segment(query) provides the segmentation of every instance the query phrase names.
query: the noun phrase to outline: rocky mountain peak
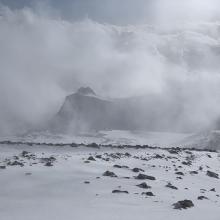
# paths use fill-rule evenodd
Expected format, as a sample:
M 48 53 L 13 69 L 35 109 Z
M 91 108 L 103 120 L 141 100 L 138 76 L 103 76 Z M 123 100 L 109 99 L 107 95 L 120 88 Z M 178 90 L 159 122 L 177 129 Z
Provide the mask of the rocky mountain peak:
M 77 90 L 77 94 L 86 95 L 96 95 L 96 93 L 89 87 L 82 87 Z

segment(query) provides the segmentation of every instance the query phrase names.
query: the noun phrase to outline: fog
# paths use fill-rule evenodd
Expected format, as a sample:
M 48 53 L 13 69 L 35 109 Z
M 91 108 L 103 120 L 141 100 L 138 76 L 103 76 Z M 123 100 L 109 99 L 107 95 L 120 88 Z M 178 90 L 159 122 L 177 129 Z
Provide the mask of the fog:
M 201 130 L 209 128 L 213 128 L 220 115 L 220 64 L 219 60 L 220 52 L 220 22 L 218 22 L 219 5 L 218 1 L 201 1 L 197 0 L 180 2 L 169 0 L 162 1 L 139 1 L 134 8 L 134 1 L 128 1 L 126 7 L 127 12 L 131 11 L 131 17 L 123 8 L 124 1 L 120 3 L 113 1 L 105 7 L 98 1 L 94 1 L 92 9 L 86 11 L 79 2 L 74 1 L 80 12 L 78 16 L 71 16 L 71 10 L 51 2 L 17 6 L 10 4 L 6 6 L 4 0 L 0 8 L 0 135 L 6 135 L 24 131 L 44 124 L 54 116 L 62 104 L 66 95 L 70 94 L 81 86 L 89 86 L 102 96 L 115 98 L 145 95 L 159 98 L 173 107 L 181 106 L 180 113 L 182 120 L 178 122 L 178 126 L 174 126 L 175 120 L 169 120 L 171 127 L 178 127 L 177 131 Z M 145 108 L 160 109 L 165 107 L 152 105 Z M 118 7 L 118 11 L 114 17 L 114 7 Z M 138 8 L 143 8 L 139 15 Z M 165 117 L 173 112 L 166 112 Z M 83 4 L 89 4 L 86 0 Z M 64 16 L 66 11 L 68 16 Z

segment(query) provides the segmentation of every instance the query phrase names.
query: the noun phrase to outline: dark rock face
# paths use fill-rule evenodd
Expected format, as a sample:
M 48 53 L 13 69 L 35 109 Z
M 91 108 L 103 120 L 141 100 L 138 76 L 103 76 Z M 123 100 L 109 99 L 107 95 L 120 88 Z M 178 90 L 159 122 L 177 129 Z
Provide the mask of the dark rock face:
M 148 179 L 149 180 L 156 180 L 156 178 L 152 176 L 150 176 L 143 174 L 140 173 L 139 175 L 135 177 L 135 179 L 144 180 Z
M 206 175 L 210 177 L 219 179 L 219 175 L 216 173 L 211 171 L 207 171 Z
M 173 106 L 167 103 L 162 99 L 149 95 L 129 98 L 111 99 L 111 100 L 98 97 L 91 88 L 87 87 L 85 88 L 80 88 L 77 92 L 67 96 L 63 104 L 58 112 L 48 125 L 47 129 L 53 132 L 70 133 L 83 131 L 112 129 L 117 130 L 154 130 L 163 128 L 164 129 L 172 127 L 171 123 L 173 118 L 173 113 L 175 116 L 174 104 Z M 168 112 L 165 118 L 164 116 L 164 112 Z M 157 106 L 164 106 L 161 109 Z M 163 120 L 160 119 L 163 114 Z M 150 106 L 150 108 L 146 108 L 146 106 Z M 156 109 L 156 111 L 152 111 L 152 109 Z M 180 111 L 177 108 L 176 111 Z
M 117 177 L 117 176 L 114 172 L 108 171 L 107 171 L 103 173 L 103 176 L 113 177 Z
M 178 202 L 173 204 L 174 209 L 181 209 L 179 210 L 184 209 L 190 208 L 195 206 L 194 205 L 192 201 L 190 200 L 181 200 L 183 201 L 178 201 Z

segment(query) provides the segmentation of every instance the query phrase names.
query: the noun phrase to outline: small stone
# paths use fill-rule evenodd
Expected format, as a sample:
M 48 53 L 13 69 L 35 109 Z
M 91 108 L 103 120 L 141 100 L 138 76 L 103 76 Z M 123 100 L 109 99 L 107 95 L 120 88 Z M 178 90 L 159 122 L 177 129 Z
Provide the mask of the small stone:
M 146 184 L 148 183 L 144 182 L 143 183 L 136 185 L 138 187 L 144 189 L 150 189 L 152 187 Z
M 150 176 L 143 174 L 140 173 L 139 175 L 135 177 L 135 179 L 144 180 L 146 179 L 151 180 L 156 180 L 156 178 L 152 176 Z
M 143 192 L 142 195 L 151 196 L 156 196 L 151 192 Z
M 93 156 L 89 156 L 87 160 L 90 161 L 96 161 L 94 157 Z
M 182 175 L 183 177 L 184 173 L 182 172 L 177 172 L 174 174 L 178 175 Z
M 107 171 L 103 173 L 103 176 L 113 177 L 117 177 L 117 176 L 114 172 L 108 171 Z
M 133 168 L 132 171 L 135 172 L 144 172 L 144 170 L 140 168 Z
M 205 200 L 209 199 L 208 198 L 204 196 L 197 196 L 199 197 L 196 199 L 201 200 L 207 199 Z
M 128 194 L 129 192 L 128 191 L 118 190 L 113 190 L 112 193 L 123 193 Z
M 172 189 L 178 190 L 178 188 L 174 186 L 170 183 L 169 183 L 165 186 Z

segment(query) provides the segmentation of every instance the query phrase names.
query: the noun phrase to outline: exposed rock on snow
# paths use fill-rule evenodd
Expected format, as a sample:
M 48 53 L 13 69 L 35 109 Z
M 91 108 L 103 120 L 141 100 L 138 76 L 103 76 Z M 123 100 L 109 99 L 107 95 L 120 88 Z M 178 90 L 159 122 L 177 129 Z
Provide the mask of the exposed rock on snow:
M 193 202 L 190 200 L 181 200 L 183 201 L 178 201 L 178 202 L 173 204 L 174 209 L 185 209 L 190 208 L 194 206 Z
M 135 177 L 135 179 L 142 180 L 147 180 L 145 179 L 150 180 L 156 180 L 156 178 L 152 176 L 147 175 L 140 173 L 141 174 L 137 174 L 139 175 Z
M 219 175 L 216 173 L 208 170 L 206 174 L 207 174 L 207 176 L 219 179 Z
M 107 171 L 103 173 L 103 176 L 113 177 L 117 177 L 117 176 L 114 172 L 108 171 Z

